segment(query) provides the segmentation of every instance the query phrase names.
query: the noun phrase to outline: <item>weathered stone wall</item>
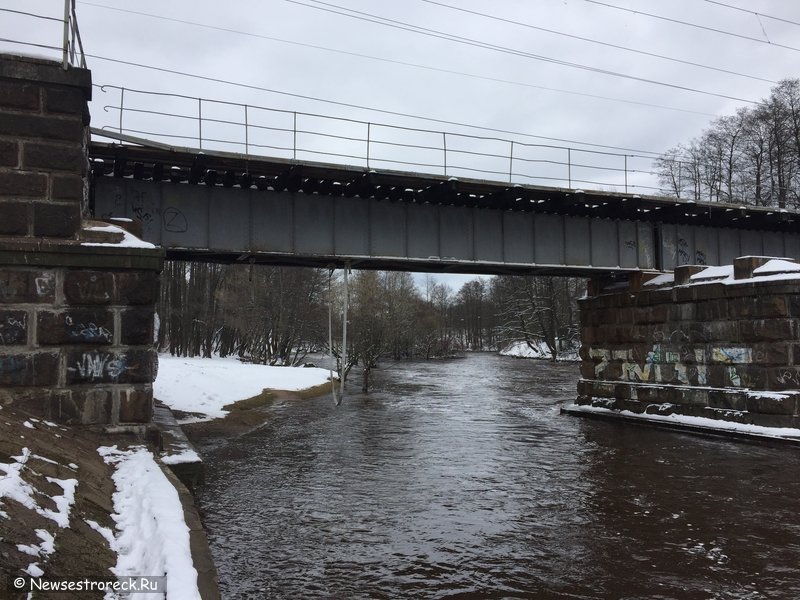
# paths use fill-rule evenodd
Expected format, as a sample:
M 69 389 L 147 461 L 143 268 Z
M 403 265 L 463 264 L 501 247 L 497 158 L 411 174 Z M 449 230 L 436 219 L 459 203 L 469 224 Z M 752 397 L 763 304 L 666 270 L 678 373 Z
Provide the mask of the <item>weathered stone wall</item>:
M 767 426 L 800 427 L 800 264 L 780 263 L 761 256 L 737 259 L 733 268 L 678 267 L 673 276 L 645 277 L 623 288 L 594 281 L 588 297 L 580 301 L 583 349 L 577 404 L 631 411 L 636 413 L 677 414 L 714 418 Z M 768 264 L 783 264 L 786 272 L 772 271 L 759 275 L 758 267 Z
M 9 404 L 55 422 L 74 424 L 149 423 L 152 412 L 152 382 L 154 377 L 153 324 L 163 253 L 155 249 L 128 247 L 123 230 L 86 220 L 88 191 L 86 144 L 89 120 L 87 104 L 92 92 L 90 72 L 73 68 L 64 71 L 57 62 L 5 55 L 0 57 L 0 404 Z

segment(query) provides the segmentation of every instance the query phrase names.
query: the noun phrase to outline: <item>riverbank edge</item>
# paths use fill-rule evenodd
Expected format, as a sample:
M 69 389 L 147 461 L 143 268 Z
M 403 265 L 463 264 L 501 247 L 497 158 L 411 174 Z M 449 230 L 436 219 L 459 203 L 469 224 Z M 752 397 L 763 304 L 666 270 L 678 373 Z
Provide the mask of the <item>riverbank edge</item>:
M 276 400 L 305 400 L 324 396 L 330 393 L 331 383 L 327 382 L 318 385 L 295 391 L 265 388 L 260 394 L 225 405 L 223 409 L 228 411 L 225 416 L 202 421 L 181 423 L 181 428 L 192 443 L 196 443 L 206 438 L 218 437 L 222 438 L 234 435 L 243 435 L 258 428 L 266 422 L 265 412 L 257 410 Z M 173 414 L 180 419 L 193 414 L 174 410 Z
M 561 414 L 577 417 L 632 424 L 638 427 L 645 426 L 683 432 L 706 437 L 712 437 L 732 439 L 741 442 L 778 446 L 790 445 L 800 448 L 800 437 L 796 438 L 719 428 L 695 424 L 666 421 L 652 418 L 648 415 L 622 414 L 614 410 L 571 404 L 560 408 Z

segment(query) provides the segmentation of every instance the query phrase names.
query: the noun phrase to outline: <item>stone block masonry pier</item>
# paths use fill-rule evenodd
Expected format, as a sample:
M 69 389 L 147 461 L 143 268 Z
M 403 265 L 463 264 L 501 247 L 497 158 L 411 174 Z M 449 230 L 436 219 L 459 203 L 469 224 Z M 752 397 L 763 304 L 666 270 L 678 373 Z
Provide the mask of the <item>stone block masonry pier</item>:
M 576 406 L 567 411 L 662 417 L 672 415 L 775 428 L 800 428 L 800 262 L 768 257 L 743 257 L 726 267 L 681 266 L 672 274 L 638 276 L 625 283 L 597 280 L 590 283 L 589 295 L 580 301 L 582 335 L 581 372 Z M 698 424 L 702 422 L 684 419 L 672 420 Z
M 156 361 L 153 345 L 154 314 L 164 253 L 127 232 L 128 223 L 112 224 L 88 221 L 88 101 L 91 96 L 91 78 L 89 70 L 63 67 L 52 61 L 0 54 L 0 405 L 11 405 L 42 418 L 64 424 L 101 425 L 141 424 L 150 422 L 152 414 L 152 390 Z

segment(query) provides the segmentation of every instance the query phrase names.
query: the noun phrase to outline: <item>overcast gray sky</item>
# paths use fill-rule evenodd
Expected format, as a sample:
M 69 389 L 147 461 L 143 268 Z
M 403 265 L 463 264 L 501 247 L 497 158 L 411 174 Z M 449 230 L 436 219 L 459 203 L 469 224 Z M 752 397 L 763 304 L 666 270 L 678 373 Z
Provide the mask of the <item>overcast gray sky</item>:
M 524 142 L 634 154 L 638 151 L 661 152 L 698 134 L 711 120 L 766 97 L 777 80 L 800 77 L 800 2 L 783 0 L 505 0 L 402 0 L 391 2 L 372 0 L 278 0 L 213 2 L 205 0 L 137 1 L 94 0 L 77 3 L 78 21 L 95 84 L 194 96 L 256 106 L 328 115 L 439 131 L 460 132 Z M 519 145 L 514 156 L 553 161 L 549 163 L 514 162 L 515 182 L 565 185 L 564 151 Z M 0 12 L 0 37 L 48 45 L 62 42 L 59 24 Z M 196 136 L 197 124 L 188 119 L 165 121 L 131 112 L 124 115 L 124 128 Z M 195 115 L 196 102 L 126 93 L 126 107 Z M 96 90 L 91 109 L 94 126 L 118 126 L 119 112 L 103 106 L 119 104 L 119 89 Z M 573 187 L 620 188 L 620 172 L 572 169 Z M 300 116 L 299 128 L 359 138 L 366 134 L 362 125 L 335 123 Z M 64 9 L 61 0 L 3 0 L 1 7 L 59 17 Z M 305 136 L 300 147 L 362 156 L 364 144 Z M 371 137 L 441 147 L 441 140 L 433 134 L 404 134 L 375 126 Z M 394 155 L 388 146 L 375 145 L 372 156 L 439 164 L 441 152 L 417 150 Z M 507 142 L 461 140 L 448 137 L 448 147 L 508 156 Z M 242 150 L 243 127 L 205 124 L 204 137 L 236 142 L 225 149 Z M 291 116 L 249 109 L 249 123 L 291 128 Z M 248 143 L 291 147 L 291 137 L 269 130 L 251 131 Z M 459 164 L 503 173 L 508 167 L 508 159 L 479 159 L 464 153 Z M 223 120 L 244 121 L 242 108 L 207 104 L 203 115 Z M 623 158 L 573 153 L 573 162 L 620 168 Z M 103 60 L 114 59 L 253 86 L 231 85 Z M 629 183 L 650 194 L 651 176 L 631 174 Z M 476 129 L 389 114 L 399 113 L 483 127 Z M 44 53 L 48 51 L 2 42 L 1 50 Z M 457 171 L 459 161 L 449 158 L 451 175 L 476 177 L 475 172 Z M 648 160 L 630 158 L 630 166 L 647 171 Z M 302 158 L 335 161 L 331 156 L 304 154 Z M 388 162 L 377 167 L 413 169 Z M 301 98 L 297 95 L 341 103 L 333 104 Z M 462 37 L 461 43 L 440 36 Z

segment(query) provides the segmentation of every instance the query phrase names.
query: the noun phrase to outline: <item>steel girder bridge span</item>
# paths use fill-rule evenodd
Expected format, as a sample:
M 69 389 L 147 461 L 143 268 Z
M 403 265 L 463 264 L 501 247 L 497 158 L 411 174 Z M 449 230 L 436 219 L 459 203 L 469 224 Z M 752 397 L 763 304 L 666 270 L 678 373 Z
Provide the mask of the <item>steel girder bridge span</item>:
M 241 155 L 94 143 L 89 150 L 93 161 L 92 206 L 96 218 L 124 217 L 141 221 L 145 240 L 164 247 L 170 259 L 328 267 L 350 264 L 355 268 L 485 274 L 541 274 L 587 276 L 640 271 L 669 270 L 684 264 L 728 265 L 739 255 L 764 255 L 800 258 L 800 214 L 766 208 L 690 202 L 669 198 L 535 186 L 517 186 L 481 180 L 451 178 L 396 171 L 372 171 L 329 164 L 249 157 L 245 166 Z

